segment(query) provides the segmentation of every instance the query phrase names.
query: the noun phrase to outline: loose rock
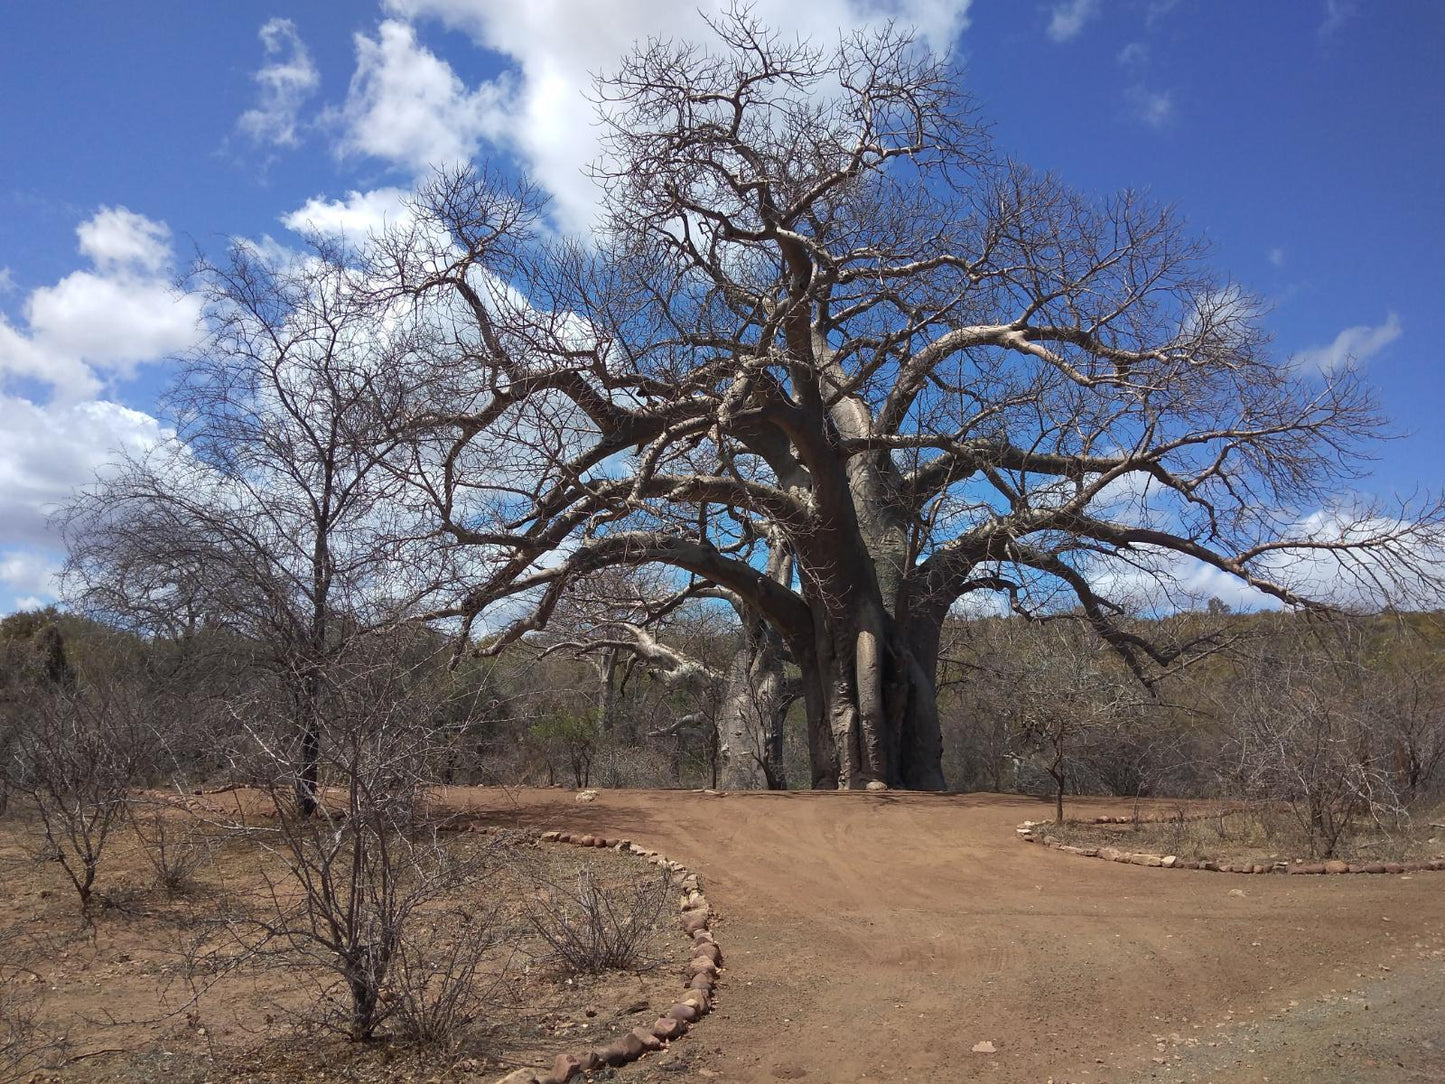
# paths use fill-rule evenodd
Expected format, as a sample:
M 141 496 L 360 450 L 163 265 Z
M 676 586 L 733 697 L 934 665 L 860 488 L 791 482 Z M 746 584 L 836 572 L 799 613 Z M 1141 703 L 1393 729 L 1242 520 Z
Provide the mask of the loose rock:
M 661 1049 L 662 1045 L 662 1041 L 649 1030 L 641 1027 L 637 1027 L 632 1030 L 631 1035 L 635 1036 L 642 1045 L 645 1050 L 653 1051 Z
M 572 1054 L 558 1054 L 554 1061 L 553 1066 L 546 1079 L 546 1084 L 564 1084 L 583 1071 L 581 1061 Z
M 653 1034 L 661 1040 L 670 1041 L 680 1037 L 687 1032 L 688 1022 L 674 1016 L 669 1015 L 658 1019 L 652 1026 L 651 1030 Z

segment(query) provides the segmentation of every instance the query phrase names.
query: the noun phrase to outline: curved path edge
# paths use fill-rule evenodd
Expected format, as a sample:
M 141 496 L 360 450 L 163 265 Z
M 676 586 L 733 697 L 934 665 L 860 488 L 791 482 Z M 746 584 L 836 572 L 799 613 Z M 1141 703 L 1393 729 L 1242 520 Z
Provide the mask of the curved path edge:
M 1056 822 L 1027 820 L 1016 826 L 1016 834 L 1024 843 L 1035 843 L 1076 856 L 1154 868 L 1185 869 L 1225 873 L 1252 874 L 1280 873 L 1294 875 L 1353 874 L 1408 874 L 1431 871 L 1445 871 L 1445 854 L 1429 859 L 1400 862 L 1348 863 L 1337 858 L 1322 862 L 1307 862 L 1297 859 L 1267 863 L 1222 863 L 1211 860 L 1182 860 L 1175 855 L 1129 851 L 1111 846 L 1085 847 L 1067 844 L 1043 830 Z M 1132 818 L 1106 816 L 1095 818 L 1089 823 L 1102 824 L 1134 823 Z M 1155 819 L 1153 823 L 1164 823 L 1164 819 Z M 1215 814 L 1203 814 L 1199 817 L 1211 817 Z
M 723 956 L 711 930 L 713 913 L 695 872 L 659 853 L 628 840 L 563 831 L 528 830 L 527 834 L 543 843 L 566 844 L 615 850 L 660 867 L 683 893 L 679 908 L 681 928 L 691 940 L 692 957 L 687 965 L 684 991 L 673 1005 L 649 1027 L 636 1027 L 611 1041 L 574 1053 L 558 1053 L 551 1069 L 544 1072 L 526 1067 L 511 1071 L 495 1084 L 565 1084 L 578 1076 L 601 1068 L 622 1066 L 642 1058 L 648 1052 L 660 1050 L 683 1035 L 711 1010 Z

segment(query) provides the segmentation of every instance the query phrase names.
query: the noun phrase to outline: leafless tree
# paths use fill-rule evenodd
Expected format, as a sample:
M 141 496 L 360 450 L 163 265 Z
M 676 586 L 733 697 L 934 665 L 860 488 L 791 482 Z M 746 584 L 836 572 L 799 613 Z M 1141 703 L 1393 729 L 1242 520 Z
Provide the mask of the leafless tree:
M 633 665 L 639 665 L 670 689 L 687 696 L 697 707 L 649 733 L 653 738 L 696 730 L 707 734 L 717 747 L 713 785 L 731 789 L 786 789 L 786 775 L 783 762 L 783 728 L 788 708 L 798 695 L 798 685 L 786 675 L 787 651 L 780 638 L 762 616 L 734 592 L 711 585 L 695 585 L 672 592 L 664 582 L 642 580 L 635 570 L 602 569 L 577 585 L 563 604 L 556 625 L 572 630 L 566 638 L 546 646 L 543 655 L 564 651 L 595 660 L 602 689 L 598 715 L 605 728 L 615 701 L 619 671 L 624 681 Z M 737 641 L 725 665 L 714 664 L 668 639 L 668 619 L 686 605 L 704 600 L 726 602 L 738 627 L 712 627 L 713 637 Z M 788 548 L 779 545 L 769 551 L 767 571 L 776 580 L 792 574 Z
M 1392 830 L 1403 822 L 1421 777 L 1398 770 L 1401 735 L 1425 733 L 1425 726 L 1400 726 L 1412 697 L 1409 685 L 1396 686 L 1387 670 L 1371 667 L 1372 637 L 1369 622 L 1335 621 L 1327 624 L 1275 630 L 1269 637 L 1260 637 L 1246 647 L 1233 680 L 1216 693 L 1222 702 L 1216 710 L 1229 727 L 1230 739 L 1225 751 L 1233 785 L 1247 795 L 1288 805 L 1307 839 L 1311 853 L 1328 858 L 1359 820 Z
M 369 1039 L 398 1011 L 423 1031 L 464 1015 L 465 991 L 454 988 L 494 945 L 479 910 L 470 929 L 459 928 L 455 912 L 441 913 L 446 895 L 483 875 L 485 854 L 448 845 L 424 807 L 426 789 L 449 753 L 445 746 L 450 735 L 432 725 L 435 718 L 431 659 L 394 640 L 367 643 L 333 659 L 324 671 L 319 705 L 321 780 L 314 809 L 306 811 L 298 801 L 294 777 L 303 772 L 288 744 L 297 739 L 285 716 L 268 725 L 263 705 L 237 703 L 238 723 L 246 737 L 238 752 L 240 773 L 270 798 L 274 818 L 239 826 L 282 863 L 285 874 L 266 873 L 267 889 L 260 913 L 228 925 L 229 941 L 240 941 L 243 957 L 272 951 L 336 979 L 323 987 L 323 1003 L 338 988 L 345 1008 L 343 1029 L 353 1040 Z M 444 964 L 455 981 L 426 980 L 428 965 Z
M 609 155 L 597 168 L 606 221 L 593 246 L 550 242 L 538 231 L 535 193 L 468 170 L 439 176 L 416 200 L 413 222 L 375 253 L 374 274 L 389 301 L 414 300 L 412 365 L 427 373 L 428 401 L 412 403 L 413 475 L 453 539 L 486 558 L 465 597 L 436 613 L 487 622 L 491 652 L 545 626 L 574 582 L 606 566 L 672 567 L 682 582 L 729 591 L 767 623 L 801 673 L 815 786 L 944 786 L 935 673 L 941 624 L 961 598 L 991 592 L 1027 614 L 1074 609 L 1141 674 L 1173 658 L 1120 621 L 1140 583 L 1172 584 L 1192 564 L 1227 575 L 1293 607 L 1332 602 L 1326 582 L 1410 592 L 1434 574 L 1442 507 L 1340 504 L 1382 419 L 1350 370 L 1309 379 L 1268 351 L 1255 297 L 1211 271 L 1176 215 L 1131 192 L 1097 201 L 993 154 L 954 69 L 894 28 L 847 38 L 833 47 L 793 41 L 737 11 L 717 22 L 711 43 L 646 42 L 597 87 Z M 773 538 L 783 539 L 791 569 L 781 578 L 765 567 Z
M 22 797 L 39 816 L 48 854 L 60 864 L 78 894 L 82 914 L 89 920 L 96 876 L 113 829 L 124 822 L 130 790 L 142 766 L 147 764 L 152 733 L 144 704 L 138 702 L 133 690 L 112 682 L 37 691 L 37 700 L 19 732 L 7 769 L 8 788 Z
M 1117 660 L 1105 655 L 1108 646 L 1087 629 L 1073 624 L 1050 624 L 1036 652 L 1015 661 L 1017 678 L 1009 711 L 1024 747 L 1042 754 L 1043 766 L 1053 784 L 1056 822 L 1064 820 L 1064 800 L 1080 744 L 1103 733 L 1121 731 L 1127 717 L 1136 713 L 1145 694 L 1112 664 Z
M 406 490 L 385 466 L 396 445 L 387 416 L 389 338 L 384 315 L 359 302 L 347 253 L 320 247 L 305 257 L 275 256 L 241 243 L 223 264 L 198 267 L 195 285 L 208 299 L 209 338 L 184 364 L 167 400 L 176 436 L 147 454 L 119 462 L 69 508 L 63 522 L 69 555 L 65 584 L 72 602 L 102 620 L 159 637 L 181 638 L 205 630 L 228 630 L 251 652 L 251 681 L 267 681 L 290 706 L 300 742 L 302 808 L 313 809 L 319 759 L 321 680 L 328 662 L 358 634 L 406 615 L 440 574 L 445 558 L 421 559 L 403 499 Z

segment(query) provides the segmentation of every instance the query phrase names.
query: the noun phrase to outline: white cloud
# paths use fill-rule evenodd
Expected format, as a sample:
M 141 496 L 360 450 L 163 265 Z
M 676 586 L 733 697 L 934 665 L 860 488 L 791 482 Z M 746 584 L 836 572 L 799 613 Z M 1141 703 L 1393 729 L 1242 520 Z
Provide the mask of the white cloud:
M 385 10 L 409 22 L 385 22 L 377 40 L 358 38 L 358 70 L 346 111 L 345 148 L 379 155 L 412 167 L 469 156 L 483 138 L 516 153 L 531 176 L 553 195 L 552 213 L 564 230 L 584 230 L 592 223 L 597 192 L 584 171 L 599 155 L 598 133 L 587 97 L 593 75 L 614 69 L 633 42 L 650 37 L 706 40 L 700 7 L 713 16 L 727 8 L 724 0 L 682 5 L 671 0 L 605 0 L 580 5 L 569 0 L 539 0 L 507 4 L 486 0 L 384 0 Z M 756 0 L 751 9 L 766 25 L 827 44 L 842 35 L 891 19 L 916 28 L 923 40 L 938 51 L 950 48 L 966 24 L 969 0 L 819 0 L 805 5 L 792 0 Z M 508 67 L 494 80 L 469 90 L 446 63 L 419 46 L 409 24 L 429 18 L 469 35 L 477 45 L 504 58 Z
M 196 342 L 201 305 L 198 297 L 178 292 L 166 277 L 172 262 L 167 226 L 121 207 L 103 208 L 76 229 L 80 251 L 94 267 L 73 272 L 54 284 L 33 290 L 23 304 L 26 327 L 17 327 L 0 315 L 0 380 L 9 375 L 33 379 L 52 386 L 58 396 L 71 401 L 94 397 L 107 379 L 130 376 L 138 363 L 164 358 Z
M 12 594 L 21 596 L 14 599 L 13 609 L 17 611 L 38 608 L 44 605 L 44 599 L 55 597 L 56 577 L 61 567 L 54 555 L 25 550 L 0 551 L 0 585 L 7 587 Z
M 196 305 L 186 303 L 165 283 L 74 272 L 52 287 L 41 288 L 32 293 L 26 307 L 31 334 L 43 346 L 64 356 L 80 358 L 93 367 L 112 369 L 128 376 L 135 363 L 157 358 L 189 344 L 194 338 Z
M 1047 29 L 1048 36 L 1056 43 L 1066 42 L 1078 36 L 1088 22 L 1094 19 L 1100 12 L 1099 0 L 1067 0 L 1052 8 L 1050 20 Z
M 361 240 L 380 232 L 388 225 L 394 225 L 409 215 L 404 203 L 409 193 L 404 188 L 384 187 L 364 192 L 353 190 L 340 199 L 328 200 L 321 196 L 314 197 L 299 208 L 282 216 L 281 221 L 288 229 L 301 234 L 319 233 L 324 236 Z
M 1397 313 L 1390 312 L 1383 324 L 1376 326 L 1363 325 L 1347 328 L 1340 332 L 1330 344 L 1308 348 L 1295 356 L 1294 361 L 1297 366 L 1312 369 L 1327 375 L 1347 366 L 1365 363 L 1401 336 L 1404 331 Z
M 165 434 L 156 418 L 107 400 L 41 405 L 17 396 L 0 395 L 0 540 L 7 545 L 38 546 L 53 545 L 55 541 L 47 523 L 51 513 L 70 498 L 77 488 L 93 481 L 97 473 L 121 451 L 141 452 L 155 445 Z
M 419 43 L 413 26 L 396 20 L 385 20 L 374 39 L 358 33 L 355 38 L 357 65 L 342 114 L 344 129 L 340 147 L 343 152 L 368 154 L 419 173 L 430 165 L 457 162 L 473 158 L 483 138 L 498 140 L 504 134 L 503 111 L 504 83 L 487 83 L 470 91 L 449 65 Z
M 1267 258 L 1271 265 L 1277 268 L 1283 267 L 1286 262 L 1286 251 L 1281 247 L 1271 247 L 1267 253 Z
M 253 77 L 259 88 L 259 105 L 242 113 L 237 123 L 239 128 L 258 143 L 271 143 L 280 146 L 295 146 L 299 141 L 297 130 L 301 108 L 320 86 L 320 75 L 291 19 L 274 18 L 264 23 L 259 32 L 266 60 Z
M 1137 85 L 1126 92 L 1128 103 L 1132 112 L 1137 119 L 1154 128 L 1162 128 L 1173 117 L 1173 103 L 1171 94 L 1167 92 L 1152 91 Z
M 8 294 L 16 289 L 16 286 L 11 268 L 7 266 L 0 266 L 0 295 Z
M 1116 59 L 1119 64 L 1125 66 L 1142 65 L 1147 61 L 1149 53 L 1148 46 L 1143 42 L 1136 41 L 1126 44 L 1117 55 Z
M 171 263 L 170 231 L 165 223 L 155 221 L 122 207 L 103 207 L 91 218 L 76 228 L 80 252 L 89 259 L 100 272 L 107 274 L 136 274 L 157 275 Z

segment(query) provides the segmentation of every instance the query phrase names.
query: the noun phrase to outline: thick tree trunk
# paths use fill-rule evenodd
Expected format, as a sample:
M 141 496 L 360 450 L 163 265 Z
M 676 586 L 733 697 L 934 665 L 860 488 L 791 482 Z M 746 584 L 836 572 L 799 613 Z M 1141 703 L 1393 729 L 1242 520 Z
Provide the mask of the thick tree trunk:
M 719 743 L 719 768 L 716 785 L 726 789 L 786 789 L 783 759 L 783 725 L 789 701 L 781 641 L 777 634 L 759 618 L 745 622 L 744 639 L 727 672 L 716 725 Z
M 876 781 L 894 789 L 941 790 L 946 786 L 942 771 L 942 747 L 933 676 L 935 658 L 927 654 L 928 636 L 916 644 L 904 636 L 897 623 L 879 608 L 862 606 L 853 612 L 820 617 L 815 630 L 816 667 L 804 667 L 805 680 L 811 679 L 812 693 L 807 698 L 815 787 L 858 789 Z

